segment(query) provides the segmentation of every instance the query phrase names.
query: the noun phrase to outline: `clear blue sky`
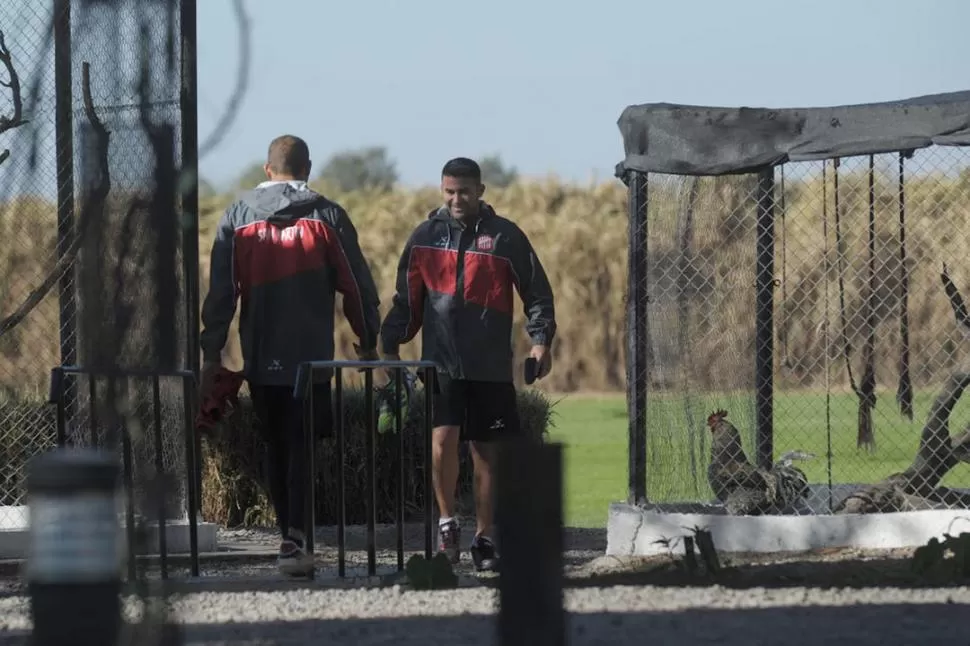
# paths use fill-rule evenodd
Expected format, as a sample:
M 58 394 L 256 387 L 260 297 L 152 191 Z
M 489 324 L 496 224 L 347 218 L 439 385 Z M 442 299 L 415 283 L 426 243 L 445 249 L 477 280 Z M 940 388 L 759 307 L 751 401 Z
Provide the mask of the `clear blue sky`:
M 373 145 L 387 146 L 406 185 L 435 183 L 442 163 L 452 156 L 496 153 L 527 175 L 555 174 L 570 180 L 609 179 L 623 151 L 615 121 L 627 104 L 658 101 L 730 106 L 805 107 L 899 99 L 915 95 L 970 89 L 969 0 L 698 0 L 690 2 L 643 0 L 535 0 L 476 2 L 433 0 L 245 0 L 252 27 L 251 85 L 228 137 L 200 162 L 203 176 L 218 184 L 228 183 L 250 164 L 263 158 L 269 140 L 286 131 L 306 137 L 318 167 L 337 150 Z M 0 0 L 0 22 L 26 87 L 41 70 L 41 101 L 31 116 L 31 126 L 0 136 L 0 146 L 15 153 L 0 169 L 0 198 L 21 191 L 54 196 L 53 66 L 49 51 L 41 49 L 50 16 L 50 0 Z M 231 92 L 239 62 L 238 37 L 231 0 L 199 0 L 200 138 L 205 141 Z M 132 59 L 131 34 L 87 34 L 88 26 L 77 24 L 76 58 L 91 60 L 95 83 L 105 83 L 103 57 L 115 55 Z M 117 182 L 135 171 L 129 152 L 115 158 Z M 30 173 L 27 151 L 36 128 L 40 166 Z M 10 112 L 9 92 L 0 87 L 0 115 Z M 98 105 L 119 102 L 96 96 Z
M 699 0 L 692 2 L 629 0 L 595 3 L 590 0 L 494 0 L 485 3 L 436 0 L 364 0 L 333 2 L 314 0 L 247 0 L 254 54 L 250 89 L 229 138 L 201 162 L 202 174 L 218 184 L 233 179 L 249 162 L 259 160 L 270 138 L 287 130 L 305 137 L 318 164 L 337 149 L 385 144 L 397 162 L 404 184 L 434 183 L 442 162 L 455 155 L 480 156 L 494 151 L 528 175 L 554 174 L 577 181 L 608 178 L 623 152 L 615 121 L 627 104 L 659 101 L 732 106 L 804 107 L 897 99 L 920 94 L 970 89 L 969 1 L 965 0 Z M 239 51 L 230 0 L 199 0 L 200 136 L 209 133 L 233 84 Z

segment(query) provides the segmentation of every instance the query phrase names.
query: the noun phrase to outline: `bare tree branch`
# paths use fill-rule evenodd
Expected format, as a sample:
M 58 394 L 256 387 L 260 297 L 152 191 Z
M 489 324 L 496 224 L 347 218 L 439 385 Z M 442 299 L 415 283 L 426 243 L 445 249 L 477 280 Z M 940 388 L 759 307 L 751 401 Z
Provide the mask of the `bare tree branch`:
M 108 141 L 109 133 L 95 110 L 90 87 L 90 65 L 86 61 L 82 63 L 82 90 L 83 104 L 86 116 L 98 135 L 99 152 L 102 162 L 103 177 L 101 179 L 103 183 L 107 183 L 104 189 L 105 199 L 110 189 L 110 180 L 107 161 L 108 151 Z M 103 187 L 99 184 L 99 189 Z
M 0 85 L 9 88 L 11 92 L 11 101 L 13 105 L 13 116 L 0 115 L 0 134 L 24 125 L 29 122 L 23 119 L 23 105 L 20 81 L 13 62 L 11 53 L 6 44 L 5 38 L 2 30 L 0 30 L 0 62 L 7 70 L 9 80 L 6 82 L 0 81 Z M 3 149 L 0 153 L 0 165 L 11 155 L 9 149 Z
M 83 205 L 77 228 L 65 252 L 59 259 L 53 270 L 47 275 L 42 283 L 30 292 L 22 304 L 11 314 L 0 321 L 0 337 L 19 325 L 43 300 L 58 282 L 60 278 L 72 265 L 76 258 L 84 232 L 94 213 L 103 211 L 111 188 L 108 161 L 109 133 L 95 111 L 90 89 L 90 80 L 89 63 L 85 61 L 82 65 L 82 88 L 85 113 L 97 135 L 99 160 L 101 176 L 98 184 Z M 0 48 L 4 47 L 0 35 Z
M 951 304 L 957 323 L 965 337 L 970 338 L 970 314 L 961 295 L 950 277 L 946 263 L 943 263 L 941 277 L 947 297 Z
M 864 488 L 848 496 L 836 509 L 836 513 L 878 513 L 919 509 L 970 508 L 970 496 L 938 485 L 956 464 L 970 462 L 970 428 L 952 437 L 949 428 L 949 418 L 954 407 L 970 384 L 970 357 L 967 357 L 951 374 L 932 404 L 922 431 L 918 450 L 910 467 L 903 472 L 892 474 L 883 481 Z M 940 278 L 958 326 L 965 335 L 970 331 L 970 317 L 962 296 L 950 277 L 947 267 L 944 263 Z

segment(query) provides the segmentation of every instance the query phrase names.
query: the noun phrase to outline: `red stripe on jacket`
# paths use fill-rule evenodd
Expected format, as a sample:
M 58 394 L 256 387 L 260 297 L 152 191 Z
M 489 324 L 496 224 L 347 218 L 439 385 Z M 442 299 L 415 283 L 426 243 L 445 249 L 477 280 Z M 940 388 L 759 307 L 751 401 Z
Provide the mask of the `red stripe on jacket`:
M 260 220 L 235 230 L 234 266 L 240 291 L 244 296 L 251 288 L 286 279 L 310 271 L 316 271 L 331 265 L 336 271 L 336 290 L 344 295 L 344 311 L 355 332 L 364 331 L 364 318 L 362 296 L 343 248 L 335 231 L 321 220 L 309 219 L 299 219 L 283 225 Z
M 412 274 L 416 279 L 419 275 L 426 288 L 432 291 L 450 295 L 455 295 L 457 280 L 457 265 L 458 251 L 451 249 L 417 246 L 412 249 L 409 276 L 409 286 Z
M 513 308 L 513 274 L 510 261 L 505 257 L 468 251 L 464 255 L 464 289 L 462 295 L 465 301 L 505 313 L 511 313 Z M 447 295 L 456 295 L 458 250 L 429 247 L 413 247 L 407 276 L 411 307 L 411 320 L 407 331 L 417 331 L 424 309 L 417 311 L 416 304 L 423 303 L 423 290 L 419 289 L 422 283 L 427 289 Z
M 513 312 L 513 274 L 510 261 L 506 257 L 468 251 L 464 258 L 464 298 L 466 302 L 477 304 L 485 308 L 509 314 Z

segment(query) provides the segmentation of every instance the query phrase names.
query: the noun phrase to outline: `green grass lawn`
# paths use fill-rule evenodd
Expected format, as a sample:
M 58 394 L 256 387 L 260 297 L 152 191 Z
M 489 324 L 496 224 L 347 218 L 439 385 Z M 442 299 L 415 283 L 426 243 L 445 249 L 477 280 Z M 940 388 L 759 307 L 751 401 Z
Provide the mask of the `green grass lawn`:
M 858 399 L 852 394 L 832 394 L 827 415 L 825 393 L 776 393 L 774 413 L 776 457 L 789 450 L 798 449 L 816 454 L 816 459 L 800 463 L 812 483 L 874 482 L 909 465 L 915 452 L 922 424 L 935 392 L 922 392 L 915 397 L 915 417 L 912 423 L 900 415 L 891 392 L 880 395 L 874 415 L 876 449 L 872 454 L 856 448 Z M 627 420 L 625 399 L 621 396 L 567 396 L 554 398 L 555 404 L 550 439 L 565 446 L 565 520 L 569 526 L 605 527 L 609 503 L 627 498 Z M 682 397 L 653 397 L 648 404 L 648 496 L 655 502 L 709 500 L 711 496 L 706 480 L 709 445 L 705 420 L 710 411 L 720 407 L 729 410 L 729 419 L 742 431 L 748 456 L 752 457 L 754 419 L 751 398 L 736 396 L 715 397 L 704 395 L 687 401 Z M 957 404 L 951 416 L 951 429 L 963 429 L 970 421 L 970 398 Z M 943 482 L 947 486 L 970 487 L 970 466 L 958 465 Z M 826 458 L 830 436 L 832 460 Z M 690 414 L 693 424 L 686 423 Z

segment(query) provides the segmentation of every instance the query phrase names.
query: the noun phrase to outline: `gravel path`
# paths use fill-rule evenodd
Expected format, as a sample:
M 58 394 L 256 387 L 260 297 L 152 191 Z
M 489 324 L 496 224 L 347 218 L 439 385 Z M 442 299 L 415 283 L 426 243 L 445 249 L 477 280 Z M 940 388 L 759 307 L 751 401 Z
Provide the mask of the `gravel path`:
M 861 646 L 884 644 L 965 643 L 970 588 L 905 591 L 893 589 L 829 590 L 800 588 L 736 590 L 721 588 L 668 588 L 641 586 L 573 589 L 566 591 L 565 607 L 571 614 L 568 623 L 571 644 L 665 644 L 742 646 L 776 644 L 791 646 L 850 644 Z M 432 592 L 403 592 L 398 588 L 374 590 L 294 590 L 289 592 L 203 593 L 181 596 L 173 600 L 174 609 L 184 627 L 186 644 L 392 644 L 403 646 L 444 643 L 494 645 L 496 592 L 485 588 Z M 21 598 L 0 599 L 0 624 L 6 630 L 22 631 L 28 628 L 25 601 Z M 6 639 L 0 631 L 0 644 L 26 643 L 22 637 Z
M 571 587 L 564 592 L 570 645 L 658 643 L 662 644 L 746 646 L 777 644 L 792 646 L 851 644 L 865 646 L 881 644 L 965 643 L 970 587 L 902 588 L 872 587 L 853 589 L 833 587 L 803 559 L 769 558 L 726 586 L 688 587 L 668 578 L 670 570 L 650 559 L 628 564 L 603 557 L 602 532 L 570 532 L 567 536 L 569 569 L 576 582 L 586 576 L 586 587 Z M 186 644 L 341 644 L 410 646 L 444 643 L 495 645 L 497 590 L 462 566 L 463 589 L 420 593 L 397 587 L 328 589 L 326 577 L 314 583 L 280 579 L 266 560 L 259 564 L 206 563 L 203 579 L 214 585 L 185 588 L 172 596 L 173 614 L 184 628 Z M 0 582 L 0 645 L 26 644 L 25 631 L 29 630 L 29 608 L 17 581 Z M 236 532 L 223 535 L 257 552 L 273 544 L 271 532 Z M 905 560 L 859 561 L 868 555 L 841 554 L 867 566 L 870 574 L 903 567 Z M 622 572 L 642 579 L 639 585 L 598 585 L 594 576 Z M 820 555 L 828 573 L 849 571 L 849 563 L 831 563 L 841 555 Z M 348 537 L 350 563 L 360 564 L 359 533 Z M 380 551 L 383 569 L 393 571 L 394 553 Z M 227 585 L 229 577 L 246 576 L 245 586 Z M 408 536 L 408 545 L 421 544 L 420 533 Z M 775 586 L 787 580 L 783 588 L 759 584 L 759 577 Z M 131 603 L 129 611 L 135 619 L 137 604 Z

